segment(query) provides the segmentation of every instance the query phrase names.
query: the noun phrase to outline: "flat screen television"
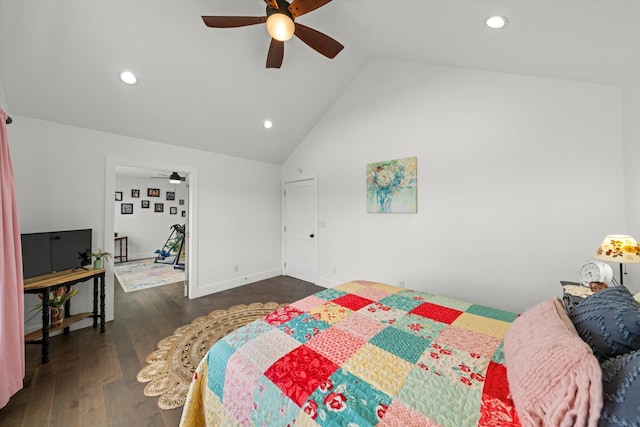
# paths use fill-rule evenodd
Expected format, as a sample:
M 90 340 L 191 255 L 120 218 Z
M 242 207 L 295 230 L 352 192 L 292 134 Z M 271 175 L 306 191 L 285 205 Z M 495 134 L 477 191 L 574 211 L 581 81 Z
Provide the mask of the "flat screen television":
M 92 229 L 81 229 L 79 230 L 70 230 L 49 232 L 29 233 L 21 234 L 23 266 L 23 275 L 25 279 L 83 266 L 83 253 L 91 253 L 92 243 Z

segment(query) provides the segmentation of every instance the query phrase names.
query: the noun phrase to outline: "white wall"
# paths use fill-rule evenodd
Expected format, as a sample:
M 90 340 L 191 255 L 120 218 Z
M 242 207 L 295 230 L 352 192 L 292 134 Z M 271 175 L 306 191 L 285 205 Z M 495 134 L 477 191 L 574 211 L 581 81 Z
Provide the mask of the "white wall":
M 196 254 L 198 270 L 191 278 L 195 290 L 194 297 L 280 274 L 280 168 L 275 165 L 220 155 L 53 123 L 15 115 L 14 120 L 8 131 L 16 184 L 21 232 L 87 228 L 92 228 L 94 246 L 113 252 L 113 229 L 105 236 L 105 223 L 113 225 L 115 169 L 109 165 L 123 159 L 148 165 L 154 162 L 164 165 L 177 164 L 198 172 L 197 201 L 198 230 Z M 107 319 L 113 319 L 113 262 L 107 265 Z M 91 308 L 89 291 L 74 297 L 73 311 L 85 311 Z M 25 300 L 26 312 L 36 303 L 35 297 L 29 295 Z M 38 322 L 36 318 L 26 326 L 34 330 Z M 105 172 L 110 166 L 114 176 L 107 176 Z M 240 272 L 234 272 L 234 265 L 240 265 Z M 80 327 L 91 323 L 87 320 Z
M 9 111 L 9 107 L 7 104 L 6 97 L 3 84 L 2 82 L 2 78 L 0 76 L 0 108 L 2 108 L 8 115 Z
M 519 312 L 550 295 L 561 295 L 560 280 L 576 280 L 578 267 L 591 257 L 606 234 L 624 227 L 621 116 L 620 90 L 611 87 L 472 70 L 393 61 L 372 61 L 283 165 L 283 180 L 294 179 L 299 168 L 319 176 L 319 222 L 326 226 L 319 229 L 320 258 L 319 262 L 320 284 L 329 285 L 352 279 L 364 279 L 396 284 L 402 280 L 406 287 L 444 294 Z M 418 214 L 367 214 L 365 195 L 365 164 L 410 156 L 418 156 Z
M 626 205 L 626 214 L 627 226 L 624 232 L 632 235 L 636 240 L 640 239 L 640 176 L 638 162 L 640 158 L 640 77 L 624 86 L 622 91 L 623 109 L 624 159 L 622 164 L 624 169 Z M 640 289 L 640 265 L 631 264 L 626 266 L 628 274 L 625 278 L 625 284 L 633 289 Z
M 640 179 L 634 172 L 640 129 L 636 118 L 640 113 L 640 83 L 621 91 L 611 87 L 445 67 L 376 60 L 369 65 L 282 167 L 282 180 L 295 179 L 301 166 L 307 174 L 319 173 L 320 221 L 327 225 L 319 230 L 321 284 L 328 285 L 359 278 L 395 283 L 403 279 L 407 287 L 442 293 L 519 311 L 550 295 L 560 295 L 558 280 L 574 280 L 580 264 L 590 258 L 605 234 L 620 231 L 640 235 L 638 216 Z M 199 275 L 194 278 L 201 293 L 216 291 L 279 272 L 280 244 L 280 182 L 276 166 L 26 118 L 12 114 L 15 123 L 8 127 L 23 232 L 71 228 L 93 227 L 95 245 L 113 250 L 112 238 L 104 239 L 105 212 L 113 208 L 111 195 L 105 195 L 105 157 L 128 158 L 141 163 L 184 164 L 199 171 Z M 418 215 L 366 214 L 364 178 L 366 163 L 418 155 Z M 112 276 L 108 271 L 108 319 L 113 317 Z M 629 267 L 632 289 L 638 290 L 633 267 Z M 77 304 L 89 306 L 89 298 L 79 294 Z M 620 166 L 623 158 L 623 130 L 626 188 Z M 36 303 L 27 296 L 27 311 Z M 241 265 L 239 274 L 232 271 L 235 264 Z M 626 225 L 624 187 L 627 197 Z
M 129 260 L 155 257 L 154 250 L 162 249 L 172 231 L 171 226 L 175 224 L 184 225 L 188 217 L 182 217 L 182 212 L 187 213 L 188 199 L 188 183 L 174 184 L 169 183 L 168 178 L 160 179 L 127 177 L 117 175 L 116 180 L 116 190 L 123 193 L 122 201 L 114 203 L 114 231 L 118 232 L 120 236 L 127 236 L 129 252 Z M 122 214 L 121 207 L 123 203 L 133 203 L 133 214 Z M 148 197 L 147 192 L 148 187 L 160 189 L 160 197 Z M 156 203 L 163 203 L 163 212 L 155 212 L 154 207 Z M 175 200 L 166 200 L 167 191 L 174 192 Z M 132 189 L 139 190 L 139 198 L 132 197 Z M 149 201 L 149 208 L 142 208 L 142 201 Z M 114 255 L 119 253 L 119 244 L 117 244 Z M 171 214 L 170 208 L 176 208 L 176 214 Z M 182 200 L 183 204 L 178 203 Z

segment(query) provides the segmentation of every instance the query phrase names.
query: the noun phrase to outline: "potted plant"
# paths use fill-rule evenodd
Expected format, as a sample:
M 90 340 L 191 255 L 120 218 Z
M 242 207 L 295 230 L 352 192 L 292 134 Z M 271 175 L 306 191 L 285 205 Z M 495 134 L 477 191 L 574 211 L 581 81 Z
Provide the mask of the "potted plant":
M 62 325 L 64 318 L 64 307 L 65 303 L 78 293 L 78 289 L 74 288 L 70 290 L 66 287 L 61 287 L 49 293 L 50 324 L 53 329 Z M 38 303 L 33 307 L 32 311 L 42 309 L 43 305 L 42 303 Z M 42 294 L 37 294 L 41 301 L 43 299 Z
M 112 256 L 109 252 L 105 252 L 100 249 L 99 249 L 95 252 L 91 253 L 91 256 L 96 259 L 95 260 L 93 265 L 94 269 L 100 269 L 104 268 L 104 261 L 105 259 L 108 263 L 110 257 Z

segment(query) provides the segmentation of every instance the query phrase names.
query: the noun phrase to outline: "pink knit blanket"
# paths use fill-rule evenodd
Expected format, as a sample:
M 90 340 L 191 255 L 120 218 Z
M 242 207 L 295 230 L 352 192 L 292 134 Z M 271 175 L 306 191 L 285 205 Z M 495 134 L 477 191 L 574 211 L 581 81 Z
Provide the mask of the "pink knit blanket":
M 578 336 L 561 303 L 557 298 L 550 298 L 528 310 L 516 319 L 505 335 L 504 346 L 505 362 L 510 390 L 519 416 L 523 426 L 597 426 L 602 406 L 602 396 L 601 369 L 589 346 Z

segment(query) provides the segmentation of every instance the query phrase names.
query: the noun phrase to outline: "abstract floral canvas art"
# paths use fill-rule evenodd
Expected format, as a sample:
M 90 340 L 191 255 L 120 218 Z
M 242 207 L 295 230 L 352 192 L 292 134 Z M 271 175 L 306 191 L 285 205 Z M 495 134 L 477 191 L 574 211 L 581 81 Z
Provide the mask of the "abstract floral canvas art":
M 408 157 L 410 158 L 399 159 L 367 164 L 366 188 L 367 194 L 367 212 L 372 213 L 417 213 L 417 157 Z

